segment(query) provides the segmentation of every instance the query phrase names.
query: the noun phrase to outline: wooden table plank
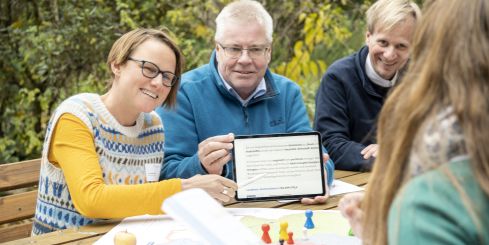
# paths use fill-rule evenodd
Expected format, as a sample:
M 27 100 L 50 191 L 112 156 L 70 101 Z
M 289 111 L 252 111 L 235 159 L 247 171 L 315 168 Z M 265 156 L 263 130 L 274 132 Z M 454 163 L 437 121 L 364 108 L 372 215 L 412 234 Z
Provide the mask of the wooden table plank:
M 34 159 L 20 162 L 4 164 L 0 164 L 0 191 L 9 190 L 15 189 L 27 186 L 32 186 L 36 185 L 39 180 L 39 176 L 41 161 L 41 159 Z
M 341 178 L 340 180 L 351 184 L 359 186 L 364 185 L 367 183 L 370 176 L 370 173 L 368 172 L 362 172 L 364 173 L 359 173 L 345 177 Z
M 326 210 L 333 209 L 337 208 L 338 203 L 341 198 L 344 195 L 336 195 L 338 196 L 333 196 L 328 198 L 327 202 L 325 204 L 305 205 L 299 202 L 292 203 L 285 205 L 279 208 L 297 210 L 304 210 L 308 209 L 315 210 Z
M 32 222 L 28 222 L 26 223 L 22 223 L 14 225 L 2 227 L 0 229 L 0 235 L 1 233 L 0 239 L 0 243 L 4 243 L 4 242 L 22 238 L 30 236 L 32 228 Z
M 6 244 L 66 244 L 70 243 L 77 244 L 91 244 L 101 238 L 101 236 L 111 230 L 116 225 L 121 221 L 114 220 L 101 224 L 92 225 L 81 227 L 78 229 L 71 228 L 66 230 L 58 231 L 34 237 L 14 241 Z M 343 195 L 337 195 L 329 198 L 325 204 L 311 205 L 304 205 L 299 202 L 285 203 L 275 201 L 255 202 L 232 202 L 225 204 L 226 207 L 235 208 L 282 208 L 298 210 L 306 210 L 304 209 L 319 210 L 336 209 L 339 201 Z M 338 170 L 335 173 L 335 178 L 339 179 L 348 183 L 363 186 L 367 183 L 370 173 L 364 173 Z
M 32 190 L 34 191 L 30 191 L 12 195 L 0 197 L 0 223 L 5 223 L 17 220 L 20 220 L 32 217 L 34 216 L 37 198 L 37 190 Z
M 334 173 L 334 179 L 341 179 L 345 177 L 347 177 L 353 175 L 359 174 L 360 172 L 349 171 L 339 170 L 335 170 Z
M 38 236 L 31 237 L 13 241 L 5 244 L 63 244 L 71 242 L 82 241 L 89 238 L 94 237 L 100 236 L 106 233 L 112 229 L 116 225 L 120 223 L 120 220 L 110 220 L 103 223 L 95 224 L 81 227 L 77 228 L 71 228 L 48 233 Z
M 96 236 L 85 239 L 79 241 L 67 243 L 68 244 L 86 245 L 90 244 L 90 245 L 94 243 L 102 237 L 104 235 L 98 235 L 100 236 Z

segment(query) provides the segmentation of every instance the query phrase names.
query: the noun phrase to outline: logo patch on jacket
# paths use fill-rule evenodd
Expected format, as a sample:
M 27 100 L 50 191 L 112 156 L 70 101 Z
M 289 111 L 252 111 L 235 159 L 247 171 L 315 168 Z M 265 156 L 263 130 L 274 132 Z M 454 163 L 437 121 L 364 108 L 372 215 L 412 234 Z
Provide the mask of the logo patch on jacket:
M 280 119 L 272 120 L 270 122 L 270 127 L 274 127 L 279 125 L 284 124 L 284 121 L 281 117 Z

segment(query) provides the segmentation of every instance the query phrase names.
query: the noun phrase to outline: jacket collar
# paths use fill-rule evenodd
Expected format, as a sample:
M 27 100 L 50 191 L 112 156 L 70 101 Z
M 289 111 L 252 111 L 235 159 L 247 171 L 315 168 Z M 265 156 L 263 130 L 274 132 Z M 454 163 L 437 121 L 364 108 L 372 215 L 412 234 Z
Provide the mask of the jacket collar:
M 356 70 L 358 74 L 358 76 L 361 80 L 362 86 L 368 94 L 381 98 L 383 98 L 383 96 L 377 93 L 374 88 L 373 86 L 373 82 L 369 79 L 365 70 L 366 60 L 369 52 L 368 48 L 369 47 L 365 45 L 358 51 L 356 56 L 355 57 L 355 62 Z
M 370 54 L 368 54 L 366 59 L 365 68 L 366 74 L 367 76 L 372 82 L 381 87 L 388 88 L 393 87 L 397 80 L 399 75 L 399 71 L 396 72 L 394 77 L 390 80 L 385 79 L 380 76 L 375 70 L 373 66 L 371 61 Z

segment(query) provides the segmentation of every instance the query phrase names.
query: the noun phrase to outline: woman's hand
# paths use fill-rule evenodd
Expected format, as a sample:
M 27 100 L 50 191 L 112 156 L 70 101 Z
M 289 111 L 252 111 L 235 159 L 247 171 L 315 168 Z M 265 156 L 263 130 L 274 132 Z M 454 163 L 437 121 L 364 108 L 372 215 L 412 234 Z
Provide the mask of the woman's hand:
M 235 192 L 238 187 L 235 182 L 219 175 L 210 174 L 208 175 L 197 175 L 192 177 L 188 179 L 182 179 L 182 191 L 193 188 L 200 188 L 206 191 L 210 195 L 217 200 L 221 202 L 227 202 L 231 200 L 235 196 Z
M 362 238 L 361 237 L 363 229 L 362 225 L 363 215 L 363 209 L 362 211 L 361 206 L 364 196 L 364 192 L 360 193 L 353 193 L 345 195 L 340 201 L 338 206 L 343 216 L 348 219 L 351 226 L 352 230 L 356 237 Z

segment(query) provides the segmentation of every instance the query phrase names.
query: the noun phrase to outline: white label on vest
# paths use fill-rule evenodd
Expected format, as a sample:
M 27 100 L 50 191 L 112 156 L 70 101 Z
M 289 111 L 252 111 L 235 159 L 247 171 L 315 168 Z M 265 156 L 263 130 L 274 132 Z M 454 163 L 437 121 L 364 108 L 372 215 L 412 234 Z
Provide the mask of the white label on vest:
M 154 182 L 159 180 L 160 173 L 162 164 L 160 163 L 148 163 L 144 165 L 146 166 L 145 167 L 146 181 L 149 182 Z

